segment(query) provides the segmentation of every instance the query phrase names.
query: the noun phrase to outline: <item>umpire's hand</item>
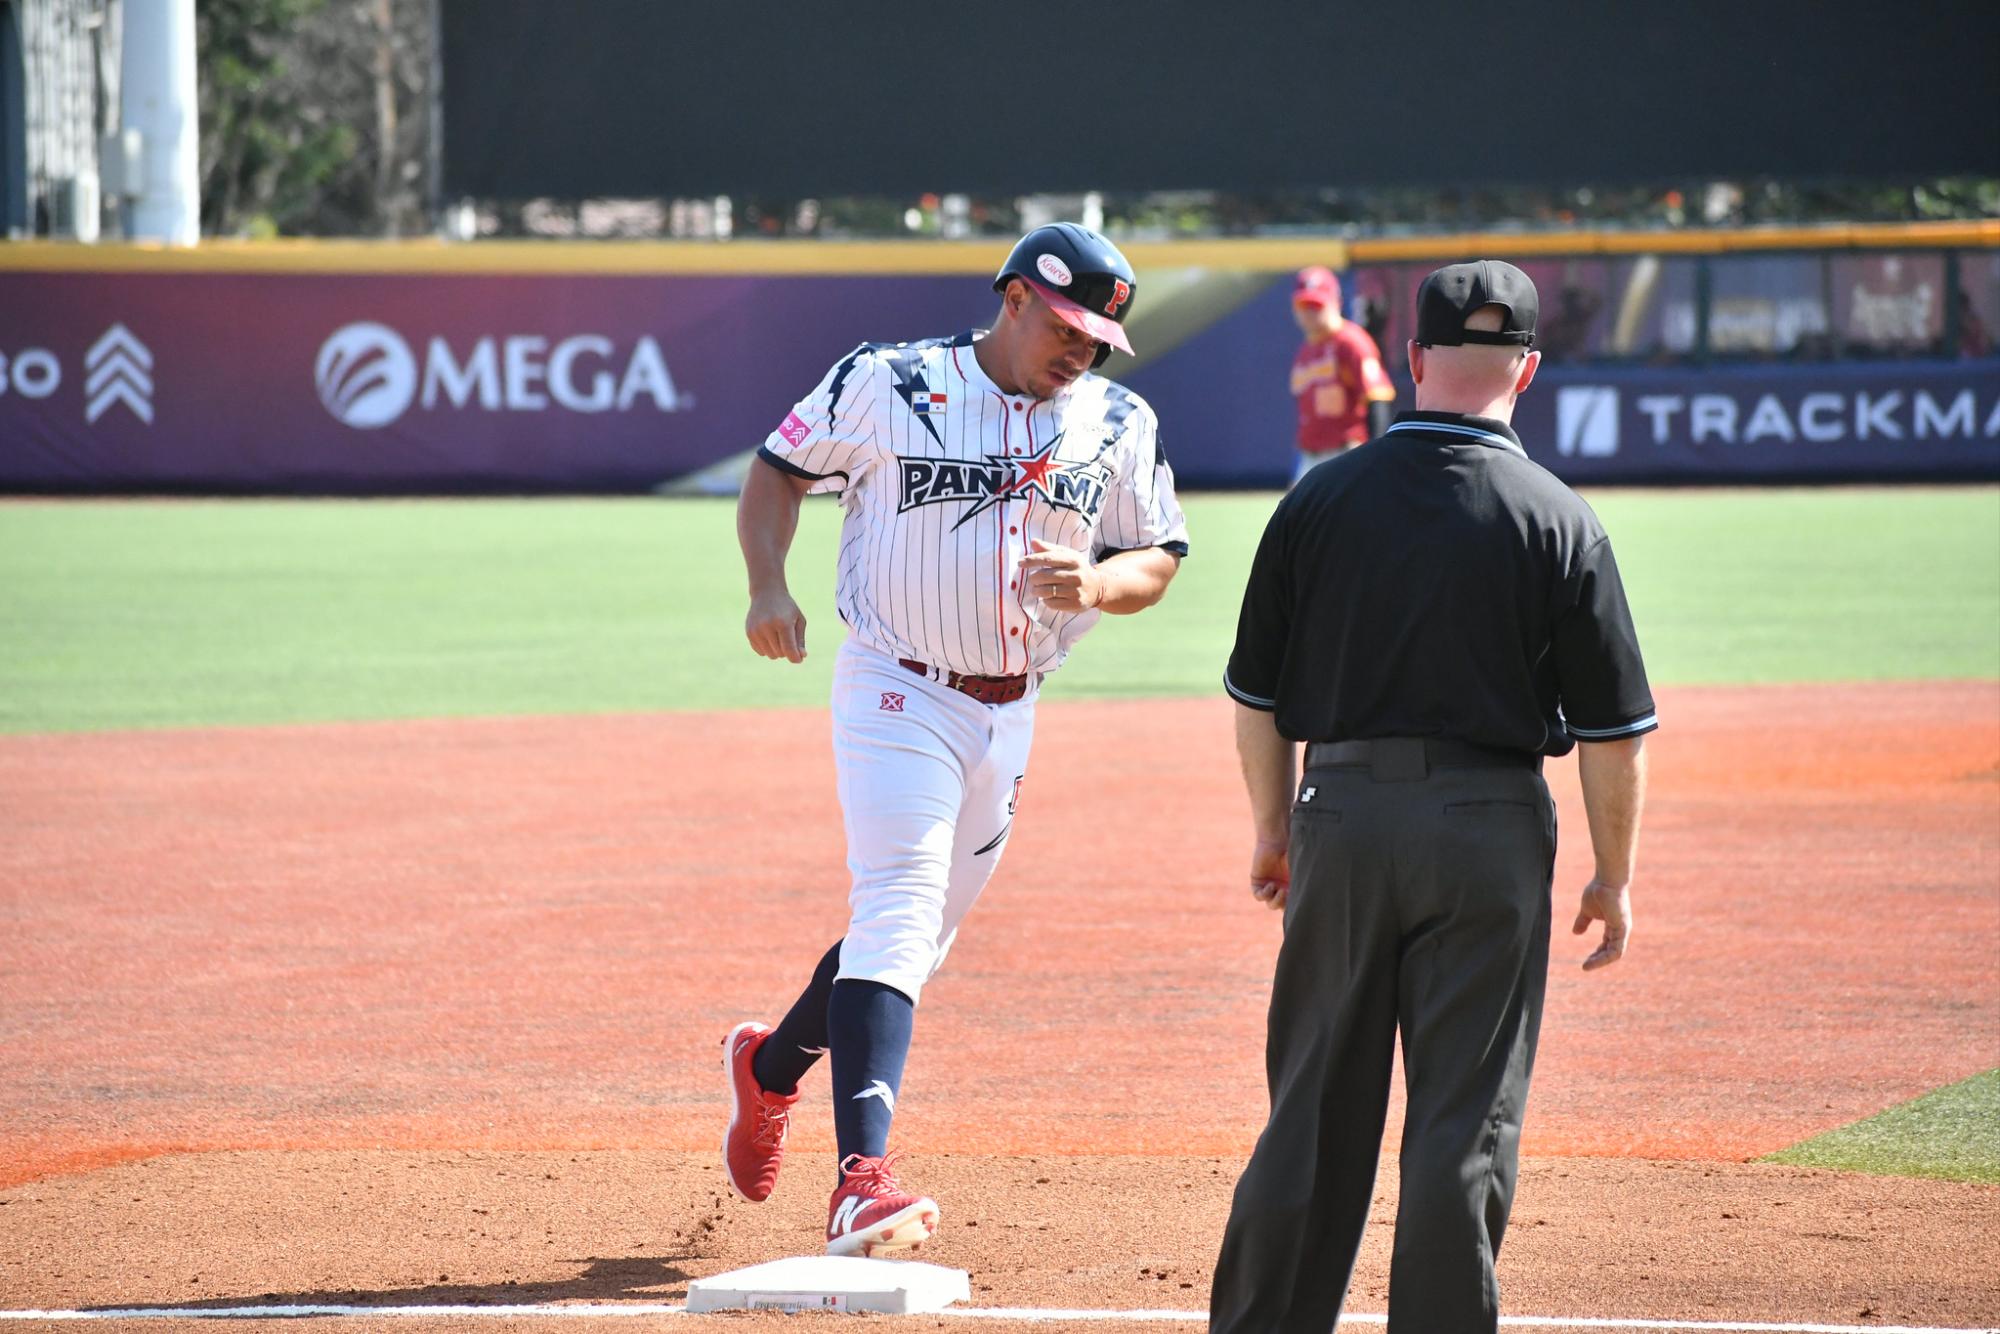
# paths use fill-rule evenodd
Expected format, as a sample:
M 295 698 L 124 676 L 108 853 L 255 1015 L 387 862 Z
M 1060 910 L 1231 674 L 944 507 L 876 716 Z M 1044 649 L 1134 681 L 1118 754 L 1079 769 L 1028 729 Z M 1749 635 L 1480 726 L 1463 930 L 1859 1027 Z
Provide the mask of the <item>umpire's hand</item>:
M 1612 886 L 1600 879 L 1593 879 L 1584 889 L 1578 914 L 1571 929 L 1574 935 L 1583 935 L 1592 921 L 1602 921 L 1605 927 L 1599 947 L 1582 963 L 1585 970 L 1596 970 L 1618 961 L 1626 950 L 1632 927 L 1632 914 L 1629 885 Z
M 1282 910 L 1287 902 L 1289 890 L 1288 844 L 1270 842 L 1260 839 L 1255 842 L 1250 867 L 1250 884 L 1253 897 L 1275 910 Z

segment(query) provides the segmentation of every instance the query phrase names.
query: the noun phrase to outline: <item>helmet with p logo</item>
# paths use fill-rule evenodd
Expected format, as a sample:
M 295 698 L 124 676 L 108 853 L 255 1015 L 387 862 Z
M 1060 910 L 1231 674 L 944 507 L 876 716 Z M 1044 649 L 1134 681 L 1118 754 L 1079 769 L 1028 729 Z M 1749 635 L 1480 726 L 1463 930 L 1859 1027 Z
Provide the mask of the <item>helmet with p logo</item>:
M 1068 222 L 1045 225 L 1028 233 L 1015 245 L 992 285 L 996 291 L 1004 291 L 1010 279 L 1021 278 L 1068 324 L 1100 342 L 1092 367 L 1101 367 L 1114 347 L 1130 355 L 1133 351 L 1123 328 L 1137 288 L 1133 269 L 1117 247 L 1099 233 Z

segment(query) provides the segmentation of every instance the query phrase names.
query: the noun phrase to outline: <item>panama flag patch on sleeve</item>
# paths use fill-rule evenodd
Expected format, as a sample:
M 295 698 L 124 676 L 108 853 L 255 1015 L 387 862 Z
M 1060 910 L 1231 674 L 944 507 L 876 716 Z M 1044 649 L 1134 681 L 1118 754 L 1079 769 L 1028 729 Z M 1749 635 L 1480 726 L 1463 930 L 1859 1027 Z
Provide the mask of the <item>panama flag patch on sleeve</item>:
M 913 412 L 922 415 L 927 415 L 944 412 L 947 405 L 947 395 L 939 392 L 917 391 L 910 394 L 910 405 Z

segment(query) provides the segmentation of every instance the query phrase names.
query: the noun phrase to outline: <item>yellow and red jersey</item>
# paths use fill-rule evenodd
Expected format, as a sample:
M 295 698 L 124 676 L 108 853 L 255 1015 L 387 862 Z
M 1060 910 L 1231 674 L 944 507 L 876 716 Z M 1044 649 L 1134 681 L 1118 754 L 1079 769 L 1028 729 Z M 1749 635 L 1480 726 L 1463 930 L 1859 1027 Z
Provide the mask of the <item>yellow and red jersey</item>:
M 1392 401 L 1396 393 L 1382 365 L 1375 342 L 1359 324 L 1344 318 L 1327 336 L 1303 343 L 1295 354 L 1290 383 L 1298 408 L 1297 448 L 1308 453 L 1325 452 L 1364 442 L 1369 438 L 1368 407 L 1372 401 Z

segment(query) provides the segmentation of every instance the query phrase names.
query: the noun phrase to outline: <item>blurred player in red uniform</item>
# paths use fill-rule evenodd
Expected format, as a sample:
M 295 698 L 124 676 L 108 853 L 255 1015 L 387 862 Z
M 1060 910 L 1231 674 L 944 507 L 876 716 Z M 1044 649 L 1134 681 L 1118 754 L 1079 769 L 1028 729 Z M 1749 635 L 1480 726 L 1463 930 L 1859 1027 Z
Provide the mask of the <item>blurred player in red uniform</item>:
M 1294 314 L 1304 337 L 1291 369 L 1291 389 L 1297 403 L 1299 460 L 1294 482 L 1317 463 L 1382 433 L 1388 428 L 1395 391 L 1382 366 L 1375 340 L 1356 322 L 1344 318 L 1340 311 L 1340 285 L 1330 269 L 1314 266 L 1299 271 L 1293 297 Z

